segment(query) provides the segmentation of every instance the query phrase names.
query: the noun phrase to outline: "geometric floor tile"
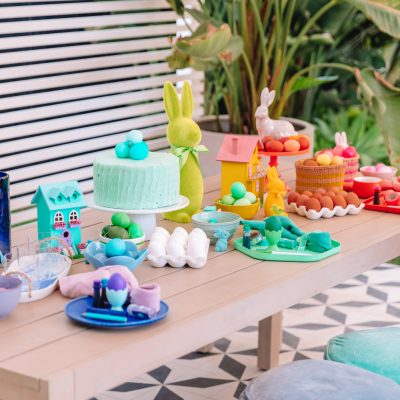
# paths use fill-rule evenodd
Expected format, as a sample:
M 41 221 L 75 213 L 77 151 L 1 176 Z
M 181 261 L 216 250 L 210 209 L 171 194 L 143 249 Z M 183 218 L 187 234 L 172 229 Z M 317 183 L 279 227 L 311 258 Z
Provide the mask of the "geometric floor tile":
M 376 268 L 302 302 L 283 312 L 284 331 L 280 359 L 280 365 L 303 359 L 322 359 L 325 347 L 330 338 L 341 333 L 378 327 L 400 325 L 400 267 L 394 265 L 384 264 Z M 256 361 L 257 349 L 257 324 L 255 320 L 254 325 L 245 327 L 225 338 L 218 339 L 210 353 L 205 354 L 193 352 L 156 369 L 96 396 L 93 400 L 236 400 L 248 383 L 262 372 L 258 370 Z

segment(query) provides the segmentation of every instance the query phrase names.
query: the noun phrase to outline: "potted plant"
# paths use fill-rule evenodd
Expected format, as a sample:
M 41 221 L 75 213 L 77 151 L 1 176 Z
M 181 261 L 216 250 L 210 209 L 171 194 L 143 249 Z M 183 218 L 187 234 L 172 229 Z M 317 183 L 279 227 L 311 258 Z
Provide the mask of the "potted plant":
M 395 153 L 399 154 L 399 143 L 391 137 L 397 115 L 393 110 L 400 98 L 399 90 L 386 82 L 378 73 L 367 69 L 361 71 L 355 67 L 340 63 L 327 62 L 317 63 L 311 58 L 303 59 L 302 54 L 304 41 L 311 40 L 330 41 L 329 35 L 320 34 L 316 28 L 320 20 L 331 10 L 344 4 L 348 4 L 362 12 L 384 32 L 396 38 L 400 38 L 400 6 L 397 1 L 353 0 L 319 0 L 320 6 L 311 14 L 309 9 L 305 10 L 308 2 L 272 0 L 268 1 L 252 0 L 228 1 L 206 0 L 198 1 L 198 8 L 184 8 L 183 0 L 168 0 L 179 16 L 184 16 L 185 11 L 199 23 L 198 28 L 188 36 L 178 38 L 172 44 L 172 53 L 168 58 L 169 65 L 175 69 L 189 67 L 206 72 L 205 96 L 206 102 L 205 113 L 215 115 L 201 126 L 208 129 L 213 125 L 217 130 L 248 134 L 256 133 L 254 114 L 257 107 L 262 89 L 267 86 L 276 91 L 276 100 L 270 109 L 271 118 L 280 118 L 292 96 L 302 90 L 307 90 L 336 79 L 336 76 L 328 75 L 315 76 L 312 72 L 326 69 L 347 71 L 353 74 L 378 120 L 385 124 L 381 129 L 388 145 L 396 149 Z M 299 15 L 303 16 L 304 24 L 297 24 Z M 228 115 L 224 118 L 220 117 L 221 110 Z M 391 156 L 392 164 L 400 161 Z M 389 108 L 387 102 L 390 97 Z

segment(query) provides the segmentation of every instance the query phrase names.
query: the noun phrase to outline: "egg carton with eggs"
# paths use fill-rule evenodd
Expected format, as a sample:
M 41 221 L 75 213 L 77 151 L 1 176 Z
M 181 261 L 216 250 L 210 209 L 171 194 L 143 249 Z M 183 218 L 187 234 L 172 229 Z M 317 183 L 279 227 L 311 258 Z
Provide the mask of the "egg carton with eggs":
M 187 264 L 193 268 L 201 268 L 206 264 L 210 241 L 202 230 L 198 228 L 194 229 L 189 233 L 181 227 L 177 227 L 171 234 L 162 227 L 157 227 L 151 236 L 148 251 L 148 260 L 153 267 L 163 267 L 168 264 L 173 267 L 180 268 Z
M 318 211 L 311 209 L 307 210 L 304 205 L 298 207 L 296 203 L 292 203 L 287 205 L 287 210 L 290 212 L 296 212 L 298 215 L 307 217 L 308 218 L 314 220 L 321 218 L 330 218 L 336 216 L 344 216 L 348 214 L 353 215 L 359 214 L 366 205 L 362 202 L 358 207 L 353 204 L 349 204 L 344 208 L 336 205 L 333 209 L 325 208 L 325 207 Z

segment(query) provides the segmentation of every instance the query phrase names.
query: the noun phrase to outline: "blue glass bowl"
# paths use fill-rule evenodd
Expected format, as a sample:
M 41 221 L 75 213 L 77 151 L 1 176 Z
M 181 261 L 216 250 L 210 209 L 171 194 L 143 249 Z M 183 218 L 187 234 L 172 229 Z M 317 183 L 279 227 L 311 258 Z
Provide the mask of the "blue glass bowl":
M 85 259 L 96 269 L 106 266 L 115 265 L 120 265 L 125 266 L 131 271 L 138 267 L 147 257 L 147 248 L 139 251 L 134 243 L 130 242 L 126 242 L 126 251 L 124 255 L 120 256 L 107 257 L 105 253 L 105 244 L 100 242 L 92 242 L 88 244 L 88 245 L 84 254 Z
M 206 212 L 201 212 L 193 215 L 192 220 L 193 226 L 202 229 L 210 240 L 211 244 L 215 244 L 217 239 L 214 236 L 215 230 L 220 229 L 227 230 L 229 234 L 228 240 L 233 237 L 240 223 L 240 216 L 236 214 L 228 212 L 220 211 L 210 211 Z M 213 220 L 217 222 L 209 222 Z

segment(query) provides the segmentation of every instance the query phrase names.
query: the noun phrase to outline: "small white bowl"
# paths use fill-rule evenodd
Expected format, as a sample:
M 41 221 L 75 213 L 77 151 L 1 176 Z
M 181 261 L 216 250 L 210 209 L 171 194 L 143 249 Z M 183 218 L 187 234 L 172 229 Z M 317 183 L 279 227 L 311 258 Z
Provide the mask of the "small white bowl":
M 360 168 L 360 171 L 363 176 L 374 177 L 379 178 L 383 180 L 391 180 L 397 173 L 398 169 L 394 167 L 390 166 L 392 172 L 368 172 L 364 170 L 368 167 L 366 166 Z
M 125 241 L 134 243 L 137 247 L 139 251 L 140 250 L 143 248 L 145 241 L 145 235 L 141 236 L 142 237 L 131 239 L 122 239 Z M 100 242 L 104 243 L 108 243 L 111 239 L 112 240 L 111 238 L 107 238 L 103 236 L 101 234 L 99 235 L 100 241 Z

